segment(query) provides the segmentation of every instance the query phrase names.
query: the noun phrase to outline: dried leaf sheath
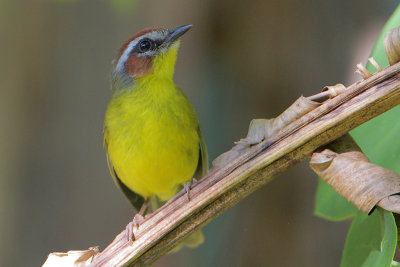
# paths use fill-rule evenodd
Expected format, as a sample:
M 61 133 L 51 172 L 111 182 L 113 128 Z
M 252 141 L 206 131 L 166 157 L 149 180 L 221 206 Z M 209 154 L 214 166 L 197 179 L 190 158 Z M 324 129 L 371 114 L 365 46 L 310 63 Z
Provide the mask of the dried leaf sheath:
M 396 28 L 389 31 L 388 35 L 385 36 L 384 41 L 385 52 L 389 61 L 390 65 L 392 65 L 400 61 L 400 28 Z
M 230 150 L 222 154 L 213 160 L 213 170 L 217 169 L 221 167 L 242 154 L 248 150 L 251 145 L 258 144 L 264 140 L 270 139 L 285 129 L 288 125 L 301 117 L 320 105 L 320 103 L 313 101 L 308 98 L 301 96 L 296 101 L 277 117 L 272 119 L 253 119 L 250 124 L 247 136 L 236 142 L 234 147 Z
M 377 203 L 383 199 L 395 194 L 400 193 L 400 176 L 392 171 L 371 163 L 363 153 L 358 151 L 345 152 L 340 154 L 328 149 L 326 149 L 321 152 L 313 154 L 310 162 L 310 166 L 314 171 L 318 175 L 341 195 L 363 212 L 368 214 L 371 213 Z M 391 208 L 400 210 L 400 206 Z

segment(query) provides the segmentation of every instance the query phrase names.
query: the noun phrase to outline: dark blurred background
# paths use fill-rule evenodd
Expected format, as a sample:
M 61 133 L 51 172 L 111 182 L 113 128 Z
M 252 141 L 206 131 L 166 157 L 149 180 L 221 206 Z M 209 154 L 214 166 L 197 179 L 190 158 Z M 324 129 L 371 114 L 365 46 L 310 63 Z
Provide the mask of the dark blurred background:
M 38 266 L 43 264 L 49 252 L 82 249 L 97 245 L 103 250 L 133 217 L 133 210 L 110 178 L 102 145 L 103 116 L 110 96 L 109 75 L 112 60 L 119 46 L 127 37 L 145 27 L 156 26 L 173 27 L 191 22 L 195 26 L 183 39 L 176 68 L 175 81 L 186 93 L 197 111 L 208 146 L 211 159 L 231 148 L 233 142 L 246 135 L 249 122 L 254 118 L 268 118 L 276 116 L 301 95 L 309 95 L 319 92 L 323 86 L 339 83 L 349 84 L 359 78 L 354 73 L 356 63 L 365 61 L 381 28 L 398 3 L 394 0 L 344 0 L 296 1 L 282 0 L 256 1 L 114 0 L 107 1 L 83 0 L 0 0 L 0 195 L 0 266 Z M 205 227 L 206 242 L 197 249 L 185 249 L 161 259 L 154 266 L 338 266 L 349 222 L 333 223 L 313 216 L 314 195 L 317 178 L 303 162 L 238 204 Z

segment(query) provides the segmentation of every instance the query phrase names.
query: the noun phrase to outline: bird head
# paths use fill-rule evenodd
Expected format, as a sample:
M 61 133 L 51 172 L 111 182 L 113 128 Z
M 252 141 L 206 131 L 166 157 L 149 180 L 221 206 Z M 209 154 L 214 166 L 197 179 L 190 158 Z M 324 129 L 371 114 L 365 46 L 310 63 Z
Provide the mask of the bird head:
M 121 78 L 126 82 L 135 81 L 143 77 L 154 75 L 172 79 L 179 43 L 179 38 L 193 26 L 191 25 L 184 25 L 171 30 L 159 28 L 148 28 L 141 31 L 130 37 L 121 47 L 114 62 L 113 80 Z

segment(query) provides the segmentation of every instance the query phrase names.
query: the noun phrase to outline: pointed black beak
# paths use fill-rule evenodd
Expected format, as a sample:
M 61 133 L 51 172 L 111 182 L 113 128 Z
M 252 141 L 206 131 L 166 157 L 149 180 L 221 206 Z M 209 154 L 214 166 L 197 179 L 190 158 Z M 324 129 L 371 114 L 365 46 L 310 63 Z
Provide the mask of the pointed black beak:
M 165 45 L 171 44 L 175 41 L 190 29 L 193 25 L 190 24 L 186 25 L 180 26 L 174 29 L 170 30 L 169 34 L 166 38 L 163 43 Z

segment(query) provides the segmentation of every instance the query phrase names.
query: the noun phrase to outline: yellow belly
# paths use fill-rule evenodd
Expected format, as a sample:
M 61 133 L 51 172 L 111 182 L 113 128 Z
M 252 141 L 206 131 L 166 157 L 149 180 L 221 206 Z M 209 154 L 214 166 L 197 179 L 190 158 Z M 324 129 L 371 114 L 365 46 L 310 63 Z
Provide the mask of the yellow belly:
M 107 148 L 111 162 L 119 178 L 128 188 L 144 197 L 149 197 L 156 195 L 163 201 L 175 195 L 179 185 L 183 184 L 191 179 L 196 169 L 199 159 L 199 139 L 197 118 L 189 102 L 180 90 L 169 82 L 162 82 L 158 81 L 156 87 L 153 83 L 148 84 L 143 88 L 130 90 L 112 99 L 107 110 L 105 124 Z

